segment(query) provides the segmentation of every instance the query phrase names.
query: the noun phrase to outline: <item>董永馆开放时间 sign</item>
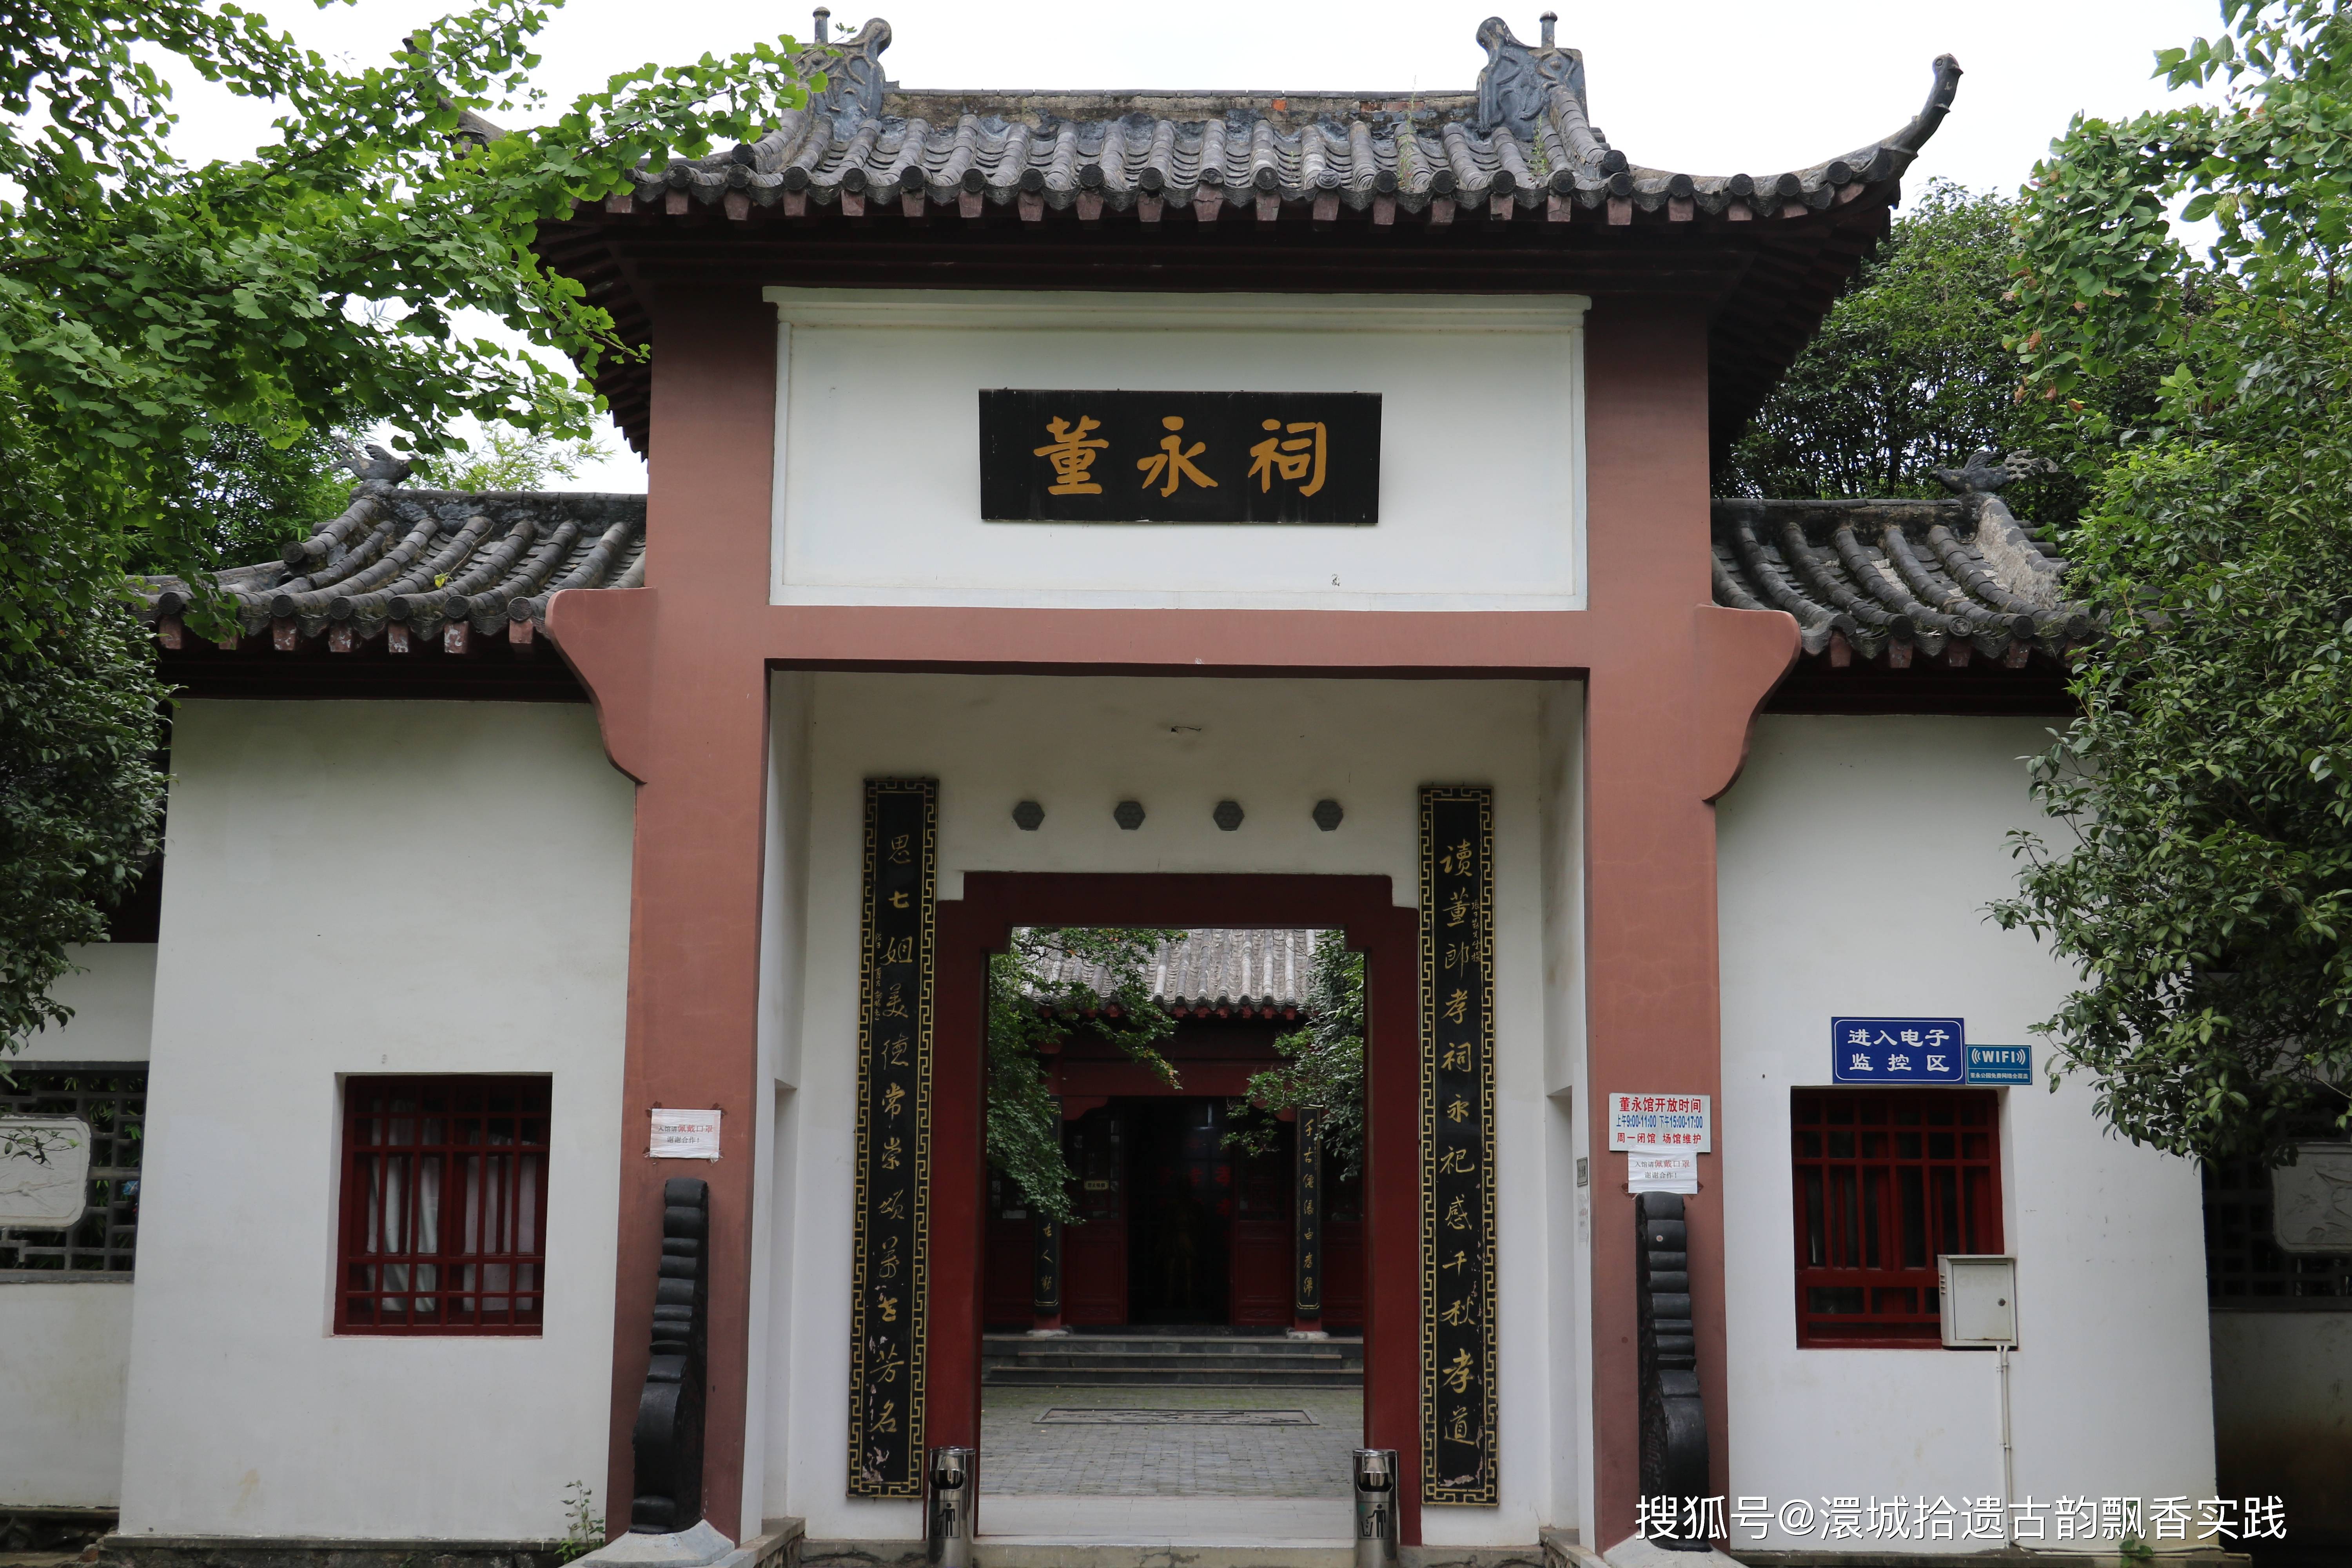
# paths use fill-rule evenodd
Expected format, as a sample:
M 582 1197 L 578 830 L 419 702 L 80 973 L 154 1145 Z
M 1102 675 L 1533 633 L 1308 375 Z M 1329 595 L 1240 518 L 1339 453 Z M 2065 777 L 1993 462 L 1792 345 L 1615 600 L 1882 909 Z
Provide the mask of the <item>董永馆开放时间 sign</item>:
M 1925 1085 L 1958 1085 L 1967 1081 L 1964 1020 L 1957 1018 L 1835 1017 L 1832 1020 L 1832 1080 L 1842 1084 Z
M 1663 1093 L 1612 1093 L 1608 1097 L 1609 1150 L 1700 1153 L 1712 1152 L 1711 1096 Z
M 979 392 L 982 518 L 991 521 L 1370 525 L 1378 522 L 1381 399 L 1379 394 L 992 390 Z

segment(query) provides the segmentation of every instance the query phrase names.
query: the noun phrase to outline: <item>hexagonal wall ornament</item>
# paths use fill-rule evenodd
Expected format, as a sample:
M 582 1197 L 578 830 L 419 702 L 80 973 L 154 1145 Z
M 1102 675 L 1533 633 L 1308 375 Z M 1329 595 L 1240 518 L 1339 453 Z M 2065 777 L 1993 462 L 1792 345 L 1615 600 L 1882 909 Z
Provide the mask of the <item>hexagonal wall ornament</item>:
M 1324 832 L 1335 831 L 1344 820 L 1344 810 L 1336 799 L 1325 798 L 1317 802 L 1312 811 L 1312 818 L 1318 827 Z
M 1114 819 L 1121 829 L 1132 831 L 1139 828 L 1145 819 L 1145 811 L 1140 803 L 1130 799 L 1118 802 L 1114 810 Z
M 1041 804 L 1034 800 L 1024 799 L 1016 804 L 1012 812 L 1013 819 L 1020 829 L 1031 832 L 1037 831 L 1045 818 L 1045 811 Z
M 1230 832 L 1237 829 L 1244 820 L 1244 811 L 1237 802 L 1231 799 L 1224 799 L 1217 803 L 1213 814 L 1213 817 L 1217 826 L 1222 830 Z

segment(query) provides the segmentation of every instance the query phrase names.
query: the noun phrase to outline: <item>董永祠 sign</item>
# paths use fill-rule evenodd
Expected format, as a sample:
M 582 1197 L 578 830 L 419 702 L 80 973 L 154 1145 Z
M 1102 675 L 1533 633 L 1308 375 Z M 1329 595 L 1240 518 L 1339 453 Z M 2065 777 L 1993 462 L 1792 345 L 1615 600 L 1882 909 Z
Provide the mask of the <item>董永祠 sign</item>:
M 1378 521 L 1381 398 L 1378 394 L 995 390 L 980 392 L 981 515 L 991 521 L 1312 524 L 1368 525 Z

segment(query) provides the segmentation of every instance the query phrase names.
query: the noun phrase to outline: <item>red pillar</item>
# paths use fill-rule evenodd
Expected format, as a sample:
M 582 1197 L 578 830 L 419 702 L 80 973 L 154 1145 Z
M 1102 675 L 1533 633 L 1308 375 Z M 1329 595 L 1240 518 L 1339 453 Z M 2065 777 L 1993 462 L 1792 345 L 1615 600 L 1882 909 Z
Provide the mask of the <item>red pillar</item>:
M 1717 1151 L 1742 1131 L 1721 1124 L 1714 797 L 1729 785 L 1744 752 L 1750 717 L 1794 658 L 1796 628 L 1786 617 L 1715 609 L 1711 595 L 1706 322 L 1696 310 L 1653 314 L 1596 310 L 1588 336 L 1589 558 L 1592 605 L 1623 633 L 1589 671 L 1585 739 L 1587 1072 L 1583 1085 L 1592 1157 L 1591 1268 L 1595 1504 L 1590 1539 L 1603 1551 L 1634 1532 L 1640 1466 L 1632 1197 L 1625 1193 L 1625 1156 L 1606 1150 L 1606 1095 L 1634 1090 L 1706 1094 L 1717 1109 Z M 1720 1153 L 1700 1158 L 1702 1192 L 1687 1201 L 1699 1372 L 1709 1428 L 1712 1487 L 1725 1490 L 1728 1468 Z
M 646 589 L 559 596 L 551 606 L 550 632 L 593 695 L 613 761 L 638 782 L 635 814 L 609 1461 L 608 1530 L 626 1530 L 633 1468 L 631 1434 L 644 1376 L 660 1236 L 660 1184 L 680 1166 L 647 1157 L 648 1114 L 655 1106 L 722 1110 L 722 1159 L 686 1172 L 709 1180 L 711 1220 L 704 1476 L 704 1516 L 730 1538 L 758 1526 L 743 1518 L 758 1073 L 757 1021 L 768 727 L 767 676 L 759 643 L 766 598 L 776 332 L 773 313 L 751 290 L 700 289 L 660 297 L 652 338 L 662 371 L 653 380 Z

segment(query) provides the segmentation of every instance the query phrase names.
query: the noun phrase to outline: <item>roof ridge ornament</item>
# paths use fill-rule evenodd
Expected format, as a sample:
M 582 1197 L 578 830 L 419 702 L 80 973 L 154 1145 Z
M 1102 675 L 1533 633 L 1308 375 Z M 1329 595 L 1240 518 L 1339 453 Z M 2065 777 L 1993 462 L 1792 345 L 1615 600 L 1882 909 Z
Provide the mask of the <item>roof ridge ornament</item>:
M 1933 78 L 1929 93 L 1919 113 L 1900 132 L 1883 145 L 1915 157 L 1941 123 L 1952 107 L 1959 79 L 1965 73 L 1954 56 L 1948 53 L 1937 56 L 1932 64 Z
M 1504 18 L 1490 16 L 1479 25 L 1475 37 L 1488 54 L 1488 62 L 1478 76 L 1475 131 L 1489 135 L 1499 126 L 1508 128 L 1517 138 L 1530 139 L 1555 88 L 1564 89 L 1581 105 L 1586 95 L 1581 51 L 1559 47 L 1553 42 L 1556 14 L 1547 12 L 1542 19 L 1542 44 L 1532 47 L 1517 39 Z
M 814 95 L 811 107 L 851 122 L 880 117 L 887 90 L 898 85 L 886 79 L 879 58 L 894 38 L 890 23 L 878 16 L 867 20 L 856 33 L 829 37 L 829 10 L 820 7 L 815 14 L 815 46 L 800 56 L 794 64 L 803 70 L 822 69 L 828 79 L 823 94 Z
M 414 471 L 414 466 L 408 459 L 396 456 L 380 444 L 369 443 L 362 453 L 357 445 L 345 441 L 339 464 L 361 480 L 362 489 L 389 489 L 405 481 Z
M 2007 485 L 2042 474 L 2060 472 L 2059 464 L 2025 449 L 2013 450 L 2004 458 L 1990 447 L 1979 447 L 1958 468 L 1938 468 L 1930 470 L 1933 477 L 1953 494 L 1963 497 L 1996 493 Z

